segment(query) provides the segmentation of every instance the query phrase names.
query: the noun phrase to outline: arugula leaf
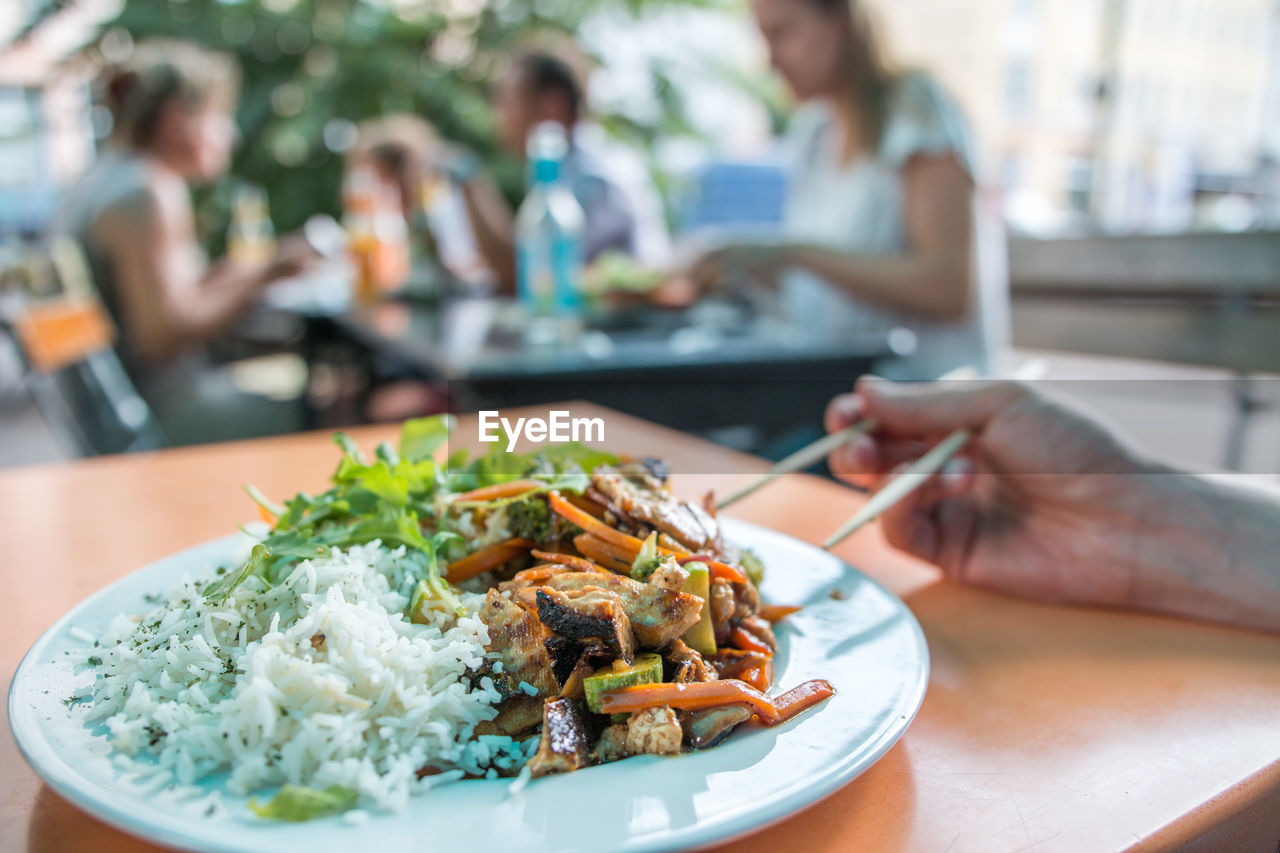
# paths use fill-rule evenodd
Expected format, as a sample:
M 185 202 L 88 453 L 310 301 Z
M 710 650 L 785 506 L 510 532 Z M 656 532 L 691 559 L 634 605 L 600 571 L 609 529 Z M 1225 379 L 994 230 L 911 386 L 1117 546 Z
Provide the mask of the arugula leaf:
M 574 462 L 583 471 L 588 474 L 601 465 L 616 465 L 620 462 L 616 455 L 575 442 L 551 445 L 539 451 L 538 455 L 561 467 Z
M 256 487 L 251 484 L 246 484 L 242 487 L 252 500 L 269 513 L 278 518 L 286 513 L 286 507 L 280 506 L 269 499 Z
M 358 446 L 350 436 L 340 431 L 333 434 L 332 439 L 344 452 L 344 458 L 350 460 L 356 464 L 362 466 L 366 464 L 362 452 Z
M 522 454 L 507 453 L 499 449 L 494 449 L 460 469 L 450 466 L 446 485 L 451 491 L 463 492 L 520 478 L 529 478 L 547 482 L 545 488 L 584 492 L 589 482 L 589 473 L 601 465 L 617 464 L 618 460 L 614 455 L 575 443 L 559 444 Z
M 250 798 L 249 808 L 261 818 L 297 822 L 305 821 L 347 811 L 355 805 L 358 799 L 357 791 L 338 785 L 331 785 L 321 790 L 298 785 L 284 784 L 271 800 L 260 804 L 256 798 Z
M 389 547 L 403 545 L 412 550 L 426 551 L 430 544 L 423 535 L 417 514 L 407 509 L 399 509 L 383 506 L 374 514 L 358 520 L 352 524 L 321 532 L 321 536 L 334 541 L 330 543 L 341 548 L 378 540 Z
M 399 447 L 399 456 L 403 459 L 417 462 L 432 459 L 435 451 L 445 442 L 456 425 L 456 420 L 449 414 L 410 420 L 402 425 Z
M 223 604 L 231 593 L 249 577 L 263 568 L 271 554 L 268 548 L 261 543 L 254 546 L 248 559 L 238 573 L 233 576 L 229 574 L 224 576 L 216 582 L 205 589 L 205 595 L 207 599 L 216 604 Z
M 438 551 L 441 546 L 454 541 L 462 542 L 462 538 L 459 534 L 449 531 L 440 531 L 431 537 L 426 548 L 427 566 L 427 573 L 423 581 L 436 597 L 454 610 L 459 616 L 466 615 L 467 611 L 448 583 L 440 574 L 438 562 Z

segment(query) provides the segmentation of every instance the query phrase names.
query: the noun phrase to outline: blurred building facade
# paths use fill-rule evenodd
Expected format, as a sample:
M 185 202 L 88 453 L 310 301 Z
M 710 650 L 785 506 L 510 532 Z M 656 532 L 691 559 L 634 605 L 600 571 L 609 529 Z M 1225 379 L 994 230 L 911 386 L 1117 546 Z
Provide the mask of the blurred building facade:
M 119 0 L 84 0 L 74 3 L 59 3 L 46 0 L 10 0 L 0 3 L 0 236 L 7 232 L 38 233 L 56 205 L 58 189 L 82 171 L 94 156 L 88 85 L 94 69 L 77 59 L 77 52 L 97 37 L 103 22 L 119 11 Z
M 964 103 L 985 153 L 985 179 L 1002 190 L 1006 211 L 1015 229 L 1042 234 L 1100 229 L 1110 232 L 1174 232 L 1194 229 L 1233 230 L 1280 225 L 1280 2 L 1276 0 L 980 0 L 943 4 L 922 0 L 875 0 L 893 57 L 904 65 L 925 65 L 939 75 Z

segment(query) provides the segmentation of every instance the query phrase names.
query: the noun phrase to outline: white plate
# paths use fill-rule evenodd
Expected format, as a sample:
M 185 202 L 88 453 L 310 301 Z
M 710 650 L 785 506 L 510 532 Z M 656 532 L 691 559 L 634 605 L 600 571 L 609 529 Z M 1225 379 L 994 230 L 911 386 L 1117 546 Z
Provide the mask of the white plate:
M 301 824 L 268 823 L 253 818 L 240 798 L 224 796 L 228 814 L 207 818 L 199 806 L 150 791 L 112 764 L 107 739 L 83 723 L 83 706 L 66 707 L 62 702 L 93 676 L 74 669 L 64 651 L 84 646 L 68 632 L 73 625 L 98 634 L 115 614 L 144 610 L 143 595 L 168 589 L 183 573 L 196 575 L 229 558 L 234 538 L 216 540 L 163 559 L 111 585 L 70 611 L 37 641 L 16 671 L 9 697 L 10 724 L 20 749 L 43 779 L 65 798 L 110 824 L 154 842 L 192 850 L 319 851 L 386 850 L 645 851 L 679 849 L 722 842 L 787 817 L 850 781 L 883 755 L 905 731 L 923 699 L 928 672 L 928 654 L 921 628 L 902 602 L 873 581 L 823 551 L 772 531 L 726 518 L 726 536 L 759 552 L 768 569 L 763 591 L 771 601 L 806 606 L 780 625 L 774 684 L 785 689 L 813 677 L 830 680 L 838 695 L 779 728 L 742 728 L 717 748 L 669 758 L 646 756 L 535 781 L 517 795 L 508 795 L 508 781 L 464 781 L 415 797 L 402 815 L 373 814 L 359 827 L 332 817 Z M 830 597 L 837 587 L 845 598 Z

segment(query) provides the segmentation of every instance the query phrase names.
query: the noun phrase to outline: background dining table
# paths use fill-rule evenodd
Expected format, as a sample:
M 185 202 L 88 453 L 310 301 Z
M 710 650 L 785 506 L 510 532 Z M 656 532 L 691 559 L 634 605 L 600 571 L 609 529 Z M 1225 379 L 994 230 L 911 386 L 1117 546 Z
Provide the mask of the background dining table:
M 945 582 L 933 569 L 891 551 L 874 525 L 841 544 L 836 553 L 902 596 L 924 628 L 933 661 L 928 691 L 918 716 L 901 741 L 870 770 L 818 804 L 731 845 L 734 851 L 952 850 L 1041 850 L 1188 849 L 1275 851 L 1280 840 L 1280 637 L 1141 614 L 1038 604 Z M 0 675 L 8 683 L 24 651 L 62 613 L 103 586 L 154 559 L 228 532 L 255 513 L 240 487 L 250 481 L 272 496 L 323 488 L 337 456 L 327 434 L 308 434 L 0 472 L 0 526 L 5 544 L 3 594 L 0 598 Z M 22 759 L 6 725 L 0 732 L 0 851 L 129 851 L 155 849 L 74 808 L 44 784 Z M 606 419 L 608 445 L 620 451 L 669 458 L 676 492 L 694 498 L 713 488 L 725 493 L 767 463 L 631 417 L 580 404 L 548 406 Z M 733 506 L 731 514 L 815 543 L 849 517 L 865 498 L 835 483 L 804 474 L 784 478 Z M 350 431 L 366 447 L 396 432 L 388 425 Z M 475 422 L 464 416 L 458 435 L 475 438 Z
M 249 337 L 294 337 L 300 342 L 299 354 L 314 371 L 353 371 L 372 382 L 377 375 L 409 376 L 435 386 L 460 411 L 504 409 L 563 399 L 587 400 L 676 429 L 721 437 L 736 433 L 738 448 L 776 454 L 773 444 L 781 440 L 784 451 L 818 421 L 828 399 L 847 388 L 852 377 L 889 368 L 895 358 L 912 353 L 917 341 L 908 329 L 886 329 L 873 324 L 835 336 L 822 334 L 744 297 L 721 293 L 684 308 L 665 308 L 641 303 L 595 304 L 583 310 L 581 329 L 562 344 L 527 340 L 528 317 L 511 298 L 456 294 L 438 299 L 407 289 L 366 306 L 352 301 L 341 267 L 330 267 L 269 290 L 266 305 L 241 324 L 239 334 Z M 786 383 L 788 406 L 776 406 L 781 383 Z M 314 426 L 323 423 L 325 411 L 310 411 Z M 300 322 L 303 330 L 280 333 Z

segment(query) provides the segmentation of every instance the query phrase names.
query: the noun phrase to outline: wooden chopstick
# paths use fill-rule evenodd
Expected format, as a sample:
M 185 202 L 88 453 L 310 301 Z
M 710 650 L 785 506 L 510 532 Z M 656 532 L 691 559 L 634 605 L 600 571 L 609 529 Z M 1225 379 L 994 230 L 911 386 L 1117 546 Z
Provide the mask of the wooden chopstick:
M 862 508 L 847 522 L 822 543 L 823 550 L 831 548 L 876 518 L 885 511 L 916 490 L 941 469 L 972 437 L 968 429 L 957 429 L 872 496 Z
M 717 502 L 716 509 L 720 510 L 736 502 L 771 482 L 780 476 L 804 469 L 826 457 L 833 451 L 855 437 L 876 428 L 874 420 L 864 420 L 838 432 L 826 436 L 795 452 L 774 465 L 766 474 Z

